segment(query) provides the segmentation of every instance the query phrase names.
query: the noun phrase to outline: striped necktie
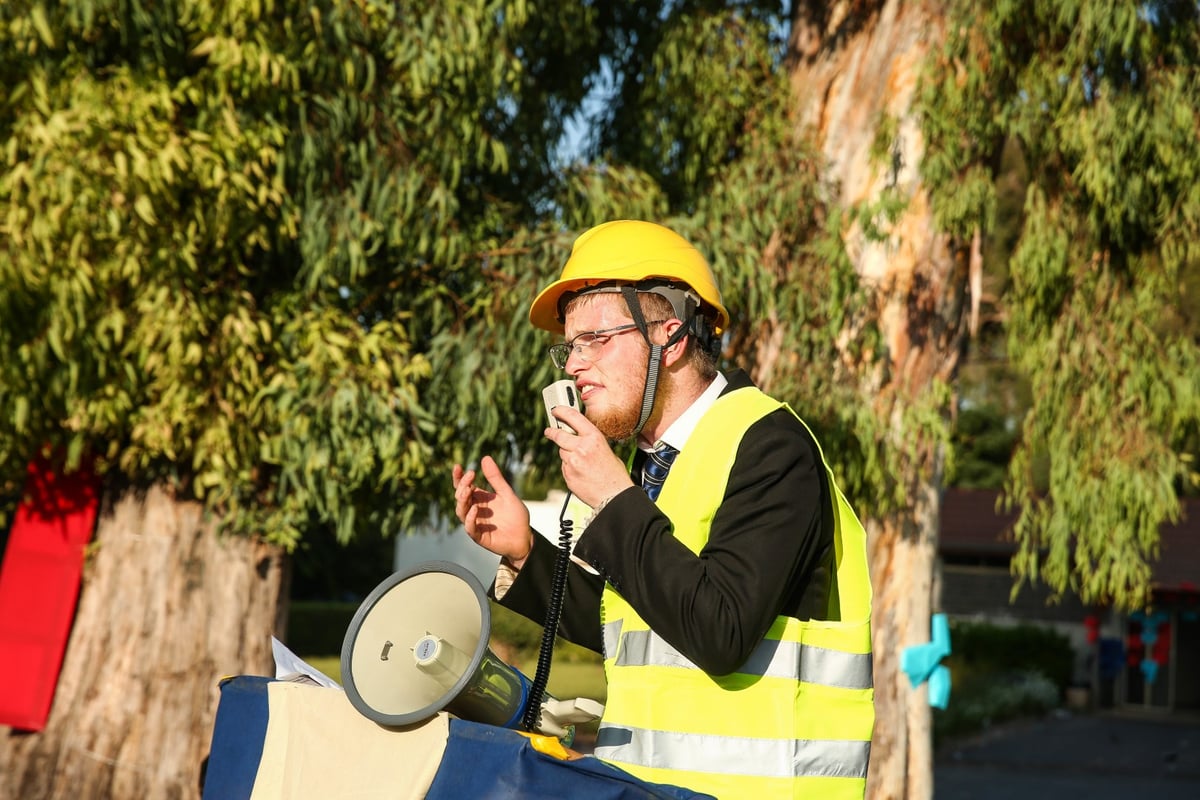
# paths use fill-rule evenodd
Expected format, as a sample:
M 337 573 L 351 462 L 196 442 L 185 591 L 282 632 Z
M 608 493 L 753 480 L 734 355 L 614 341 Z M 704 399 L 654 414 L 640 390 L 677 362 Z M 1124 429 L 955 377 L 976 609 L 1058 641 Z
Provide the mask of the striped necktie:
M 678 453 L 676 449 L 664 443 L 649 453 L 642 467 L 642 484 L 643 488 L 651 500 L 656 500 L 672 463 Z

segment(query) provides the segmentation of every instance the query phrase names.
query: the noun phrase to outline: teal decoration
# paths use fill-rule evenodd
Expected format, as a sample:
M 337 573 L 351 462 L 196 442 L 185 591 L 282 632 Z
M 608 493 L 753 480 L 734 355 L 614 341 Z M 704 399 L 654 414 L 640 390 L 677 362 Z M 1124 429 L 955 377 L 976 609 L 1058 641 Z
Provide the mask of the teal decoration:
M 901 655 L 901 669 L 908 675 L 911 685 L 915 689 L 928 680 L 930 705 L 944 710 L 948 705 L 950 690 L 950 670 L 940 663 L 944 657 L 951 653 L 951 646 L 948 620 L 945 614 L 934 614 L 931 619 L 931 639 L 929 643 L 905 648 Z
M 928 686 L 929 704 L 933 707 L 944 710 L 948 707 L 951 685 L 951 677 L 949 668 L 944 665 L 939 665 L 933 671 L 928 680 Z
M 1150 655 L 1150 651 L 1158 640 L 1160 627 L 1169 621 L 1170 617 L 1166 612 L 1160 611 L 1149 613 L 1140 611 L 1129 614 L 1130 619 L 1141 624 L 1142 628 L 1140 635 L 1140 639 L 1145 648 L 1146 657 L 1141 661 L 1139 667 L 1146 683 L 1151 686 L 1156 680 L 1159 670 L 1159 666 Z

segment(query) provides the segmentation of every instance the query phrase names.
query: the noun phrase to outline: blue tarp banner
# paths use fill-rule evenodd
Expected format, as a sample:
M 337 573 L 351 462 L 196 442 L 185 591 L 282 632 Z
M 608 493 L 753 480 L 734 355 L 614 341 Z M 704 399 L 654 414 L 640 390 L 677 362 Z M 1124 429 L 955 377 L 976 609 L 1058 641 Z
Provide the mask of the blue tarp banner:
M 203 800 L 233 800 L 250 797 L 263 748 L 269 715 L 267 685 L 271 679 L 257 676 L 242 676 L 222 682 L 220 703 L 217 711 L 211 748 L 204 776 Z
M 500 800 L 558 800 L 564 797 L 578 797 L 590 800 L 690 800 L 710 797 L 686 789 L 644 782 L 621 770 L 593 757 L 564 761 L 539 752 L 530 745 L 528 739 L 514 731 L 455 718 L 450 720 L 450 738 L 440 767 L 427 796 L 428 800 L 460 800 L 473 797 L 485 797 Z

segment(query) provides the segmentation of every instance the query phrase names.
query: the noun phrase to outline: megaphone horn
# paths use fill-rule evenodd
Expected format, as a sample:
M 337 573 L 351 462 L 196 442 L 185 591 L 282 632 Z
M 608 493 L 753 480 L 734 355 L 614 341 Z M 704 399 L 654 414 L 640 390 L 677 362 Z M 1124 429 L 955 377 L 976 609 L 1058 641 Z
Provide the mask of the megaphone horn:
M 487 647 L 492 615 L 484 589 L 471 573 L 452 562 L 428 562 L 394 574 L 377 586 L 360 605 L 347 630 L 341 653 L 341 675 L 349 700 L 360 713 L 383 726 L 405 726 L 427 719 L 443 709 L 465 719 L 510 728 L 518 727 L 528 697 L 530 682 L 522 673 L 503 662 Z

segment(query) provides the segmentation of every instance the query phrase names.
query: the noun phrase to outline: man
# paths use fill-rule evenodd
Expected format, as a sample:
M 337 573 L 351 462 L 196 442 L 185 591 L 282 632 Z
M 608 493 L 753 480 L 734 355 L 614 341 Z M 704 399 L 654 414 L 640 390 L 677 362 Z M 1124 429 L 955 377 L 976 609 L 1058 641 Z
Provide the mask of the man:
M 539 293 L 530 310 L 531 323 L 566 338 L 550 354 L 575 382 L 586 412 L 560 406 L 552 413 L 575 432 L 548 427 L 545 435 L 558 446 L 567 489 L 593 510 L 575 544 L 559 631 L 565 638 L 603 653 L 609 694 L 594 753 L 645 780 L 685 786 L 724 798 L 863 797 L 873 719 L 869 620 L 870 596 L 863 529 L 837 488 L 810 431 L 788 407 L 760 392 L 740 369 L 723 376 L 715 367 L 721 333 L 730 321 L 708 263 L 693 246 L 673 232 L 650 222 L 622 220 L 595 227 L 578 238 L 560 279 Z M 482 472 L 493 491 L 474 486 L 476 473 L 453 467 L 457 515 L 473 540 L 502 557 L 492 594 L 504 605 L 540 622 L 545 619 L 556 549 L 530 529 L 528 513 L 491 458 L 482 459 Z M 609 445 L 632 439 L 638 444 L 630 471 Z

